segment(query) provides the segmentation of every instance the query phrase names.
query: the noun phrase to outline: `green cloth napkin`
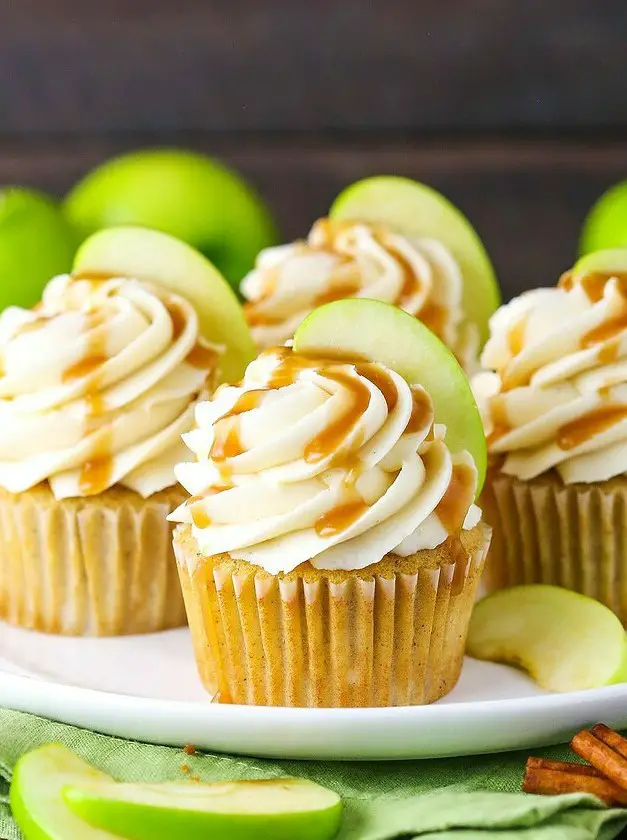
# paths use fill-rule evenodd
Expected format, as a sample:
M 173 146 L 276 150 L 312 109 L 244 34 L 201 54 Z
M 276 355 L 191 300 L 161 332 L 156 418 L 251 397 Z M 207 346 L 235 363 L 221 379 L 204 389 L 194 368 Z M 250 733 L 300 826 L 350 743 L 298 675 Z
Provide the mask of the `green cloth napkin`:
M 60 741 L 114 778 L 129 781 L 154 781 L 180 780 L 193 775 L 205 781 L 292 776 L 308 778 L 337 791 L 344 797 L 344 821 L 338 840 L 410 840 L 416 836 L 424 840 L 479 840 L 497 837 L 501 840 L 605 840 L 616 837 L 627 824 L 627 810 L 606 809 L 592 797 L 580 795 L 557 797 L 530 797 L 519 792 L 527 753 L 515 753 L 441 760 L 361 763 L 357 762 L 328 763 L 268 760 L 212 754 L 187 755 L 180 749 L 160 747 L 112 738 L 18 712 L 0 710 L 0 837 L 4 840 L 19 840 L 20 835 L 10 815 L 8 791 L 13 765 L 23 752 L 51 741 Z M 533 753 L 559 759 L 572 758 L 567 746 L 537 751 Z

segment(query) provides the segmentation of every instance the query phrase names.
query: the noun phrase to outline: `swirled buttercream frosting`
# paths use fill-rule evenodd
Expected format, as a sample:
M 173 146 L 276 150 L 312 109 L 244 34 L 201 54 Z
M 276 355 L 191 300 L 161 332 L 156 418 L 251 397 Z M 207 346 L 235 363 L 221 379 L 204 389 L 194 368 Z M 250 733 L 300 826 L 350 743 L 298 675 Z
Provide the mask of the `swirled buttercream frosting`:
M 555 469 L 566 483 L 603 481 L 627 472 L 627 277 L 608 273 L 570 273 L 563 276 L 556 288 L 540 289 L 525 293 L 497 311 L 490 322 L 491 336 L 482 354 L 482 366 L 490 370 L 476 375 L 473 385 L 487 431 L 489 454 L 502 461 L 499 469 L 525 481 Z
M 474 503 L 478 472 L 468 452 L 451 453 L 446 444 L 445 427 L 435 423 L 431 398 L 420 385 L 410 386 L 402 377 L 380 364 L 308 357 L 284 347 L 265 350 L 247 369 L 241 385 L 219 387 L 211 400 L 199 403 L 196 409 L 196 428 L 183 437 L 196 460 L 178 465 L 176 475 L 192 497 L 170 516 L 175 521 L 190 523 L 200 553 L 210 557 L 227 551 L 232 558 L 253 563 L 273 574 L 289 571 L 307 561 L 321 569 L 358 569 L 380 561 L 388 553 L 404 556 L 459 538 L 460 528 L 474 528 L 481 515 Z
M 408 238 L 383 226 L 321 219 L 315 224 L 306 240 L 264 250 L 259 255 L 254 269 L 242 282 L 241 290 L 246 300 L 245 313 L 257 346 L 263 348 L 283 344 L 293 336 L 296 329 L 306 316 L 319 305 L 348 297 L 365 297 L 394 304 L 421 320 L 453 351 L 466 369 L 476 366 L 479 338 L 477 326 L 465 320 L 462 305 L 463 278 L 459 266 L 447 248 L 440 241 L 424 238 Z
M 95 495 L 118 483 L 147 496 L 176 483 L 172 467 L 182 456 L 181 434 L 193 426 L 194 406 L 216 373 L 220 351 L 200 338 L 197 313 L 186 300 L 166 290 L 130 279 L 76 275 L 53 278 L 44 291 L 42 302 L 31 311 L 11 306 L 0 317 L 0 486 L 17 494 L 47 480 L 57 498 Z

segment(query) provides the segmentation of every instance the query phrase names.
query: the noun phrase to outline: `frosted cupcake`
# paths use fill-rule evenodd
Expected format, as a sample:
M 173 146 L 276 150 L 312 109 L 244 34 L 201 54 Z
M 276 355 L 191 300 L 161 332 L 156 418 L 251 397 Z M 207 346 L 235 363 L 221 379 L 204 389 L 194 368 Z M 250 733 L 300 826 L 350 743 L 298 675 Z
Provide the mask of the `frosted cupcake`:
M 45 289 L 41 303 L 32 310 L 10 307 L 0 317 L 0 613 L 1 618 L 24 627 L 63 634 L 119 634 L 156 631 L 185 623 L 166 515 L 184 499 L 172 470 L 181 457 L 181 434 L 192 427 L 196 401 L 207 396 L 216 385 L 221 348 L 208 342 L 200 333 L 198 313 L 185 297 L 159 285 L 90 270 L 54 278 Z M 132 242 L 154 245 L 151 232 L 132 234 Z
M 280 345 L 291 339 L 300 323 L 316 306 L 336 300 L 353 297 L 375 299 L 396 305 L 428 326 L 454 353 L 465 369 L 474 370 L 481 345 L 486 336 L 487 320 L 498 304 L 499 298 L 493 271 L 480 241 L 466 219 L 439 194 L 422 185 L 402 178 L 372 178 L 348 188 L 337 200 L 329 217 L 316 221 L 307 239 L 261 251 L 254 270 L 242 281 L 241 291 L 246 300 L 245 313 L 258 348 Z
M 460 671 L 468 622 L 490 535 L 474 502 L 477 479 L 476 463 L 468 451 L 452 452 L 445 427 L 435 422 L 432 398 L 422 385 L 408 381 L 384 363 L 344 360 L 351 347 L 339 348 L 339 358 L 326 358 L 323 352 L 303 354 L 297 333 L 296 351 L 286 348 L 265 350 L 248 368 L 240 385 L 219 387 L 212 399 L 196 406 L 196 429 L 184 437 L 196 460 L 177 467 L 177 476 L 191 497 L 171 518 L 179 522 L 174 543 L 199 669 L 207 690 L 222 702 L 296 706 L 382 706 L 430 703 L 453 689 Z M 419 343 L 423 333 L 440 347 L 429 363 L 436 367 L 438 353 L 447 355 L 440 371 L 444 380 L 454 360 L 429 332 L 399 311 L 372 301 L 346 301 L 321 309 L 346 311 L 359 336 L 373 311 L 387 333 L 395 334 L 407 350 L 425 350 Z M 418 340 L 403 344 L 402 334 L 419 328 Z
M 604 269 L 603 253 L 589 257 L 562 278 L 556 288 L 529 291 L 502 308 L 492 319 L 491 336 L 482 355 L 482 364 L 493 372 L 480 374 L 473 383 L 483 412 L 492 463 L 482 501 L 495 533 L 485 579 L 490 589 L 531 582 L 558 584 L 596 598 L 612 608 L 625 624 L 627 620 L 627 290 L 624 273 Z

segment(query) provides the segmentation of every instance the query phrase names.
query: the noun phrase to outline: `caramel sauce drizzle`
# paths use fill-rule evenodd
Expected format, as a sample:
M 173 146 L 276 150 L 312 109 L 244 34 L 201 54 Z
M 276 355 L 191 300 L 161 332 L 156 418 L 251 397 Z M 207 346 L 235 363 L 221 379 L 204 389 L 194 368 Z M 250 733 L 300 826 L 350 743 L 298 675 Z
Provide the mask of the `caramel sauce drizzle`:
M 564 425 L 558 429 L 557 438 L 557 444 L 563 450 L 571 450 L 583 444 L 595 436 L 607 430 L 617 423 L 627 418 L 627 405 L 603 405 L 579 418 Z
M 412 434 L 417 432 L 424 427 L 426 420 L 431 413 L 431 407 L 427 395 L 424 391 L 411 387 L 412 399 L 412 409 L 411 414 L 403 434 Z
M 331 285 L 324 291 L 315 297 L 313 305 L 317 306 L 354 296 L 359 291 L 361 284 L 358 278 L 353 278 L 347 277 L 340 280 L 332 281 Z
M 175 341 L 182 335 L 187 325 L 187 319 L 186 314 L 178 302 L 174 298 L 169 298 L 165 304 L 166 307 L 171 319 L 172 327 L 172 340 Z
M 446 307 L 427 301 L 424 307 L 417 313 L 416 317 L 435 334 L 440 338 L 444 335 L 447 318 L 447 311 Z
M 598 361 L 602 364 L 608 364 L 614 362 L 618 358 L 620 347 L 620 343 L 619 338 L 621 333 L 627 329 L 627 314 L 601 324 L 591 330 L 582 337 L 580 344 L 581 349 L 588 349 L 595 346 L 600 345 L 598 353 Z
M 580 284 L 584 290 L 589 300 L 593 303 L 599 302 L 603 297 L 606 284 L 611 279 L 616 279 L 619 287 L 619 292 L 623 297 L 627 297 L 627 273 L 623 272 L 592 272 L 576 277 L 571 272 L 567 272 L 561 276 L 557 286 L 567 291 L 572 290 L 576 282 Z
M 444 544 L 451 555 L 455 566 L 451 590 L 452 594 L 459 594 L 463 589 L 467 553 L 461 541 L 461 533 L 466 515 L 473 501 L 475 480 L 472 470 L 468 465 L 462 463 L 453 465 L 451 480 L 443 497 L 436 508 L 435 512 L 443 526 L 449 535 Z
M 343 532 L 361 517 L 365 513 L 369 510 L 369 506 L 360 498 L 340 504 L 333 508 L 317 520 L 314 527 L 317 535 L 323 538 L 331 537 Z
M 107 426 L 101 427 L 102 416 L 107 410 L 100 388 L 101 383 L 99 374 L 103 365 L 108 359 L 106 352 L 106 333 L 96 330 L 103 322 L 103 314 L 97 310 L 86 314 L 85 329 L 87 340 L 86 356 L 63 372 L 62 378 L 63 382 L 71 382 L 81 378 L 88 378 L 87 388 L 84 398 L 86 405 L 86 435 L 97 434 L 93 450 L 88 461 L 82 467 L 79 479 L 79 486 L 83 496 L 95 495 L 105 490 L 110 484 L 113 467 L 112 446 L 112 429 Z
M 343 442 L 354 428 L 370 403 L 370 391 L 363 383 L 343 371 L 325 370 L 326 378 L 336 382 L 347 390 L 350 395 L 351 400 L 347 410 L 342 413 L 319 434 L 310 441 L 305 448 L 304 457 L 306 462 L 314 463 L 323 459 L 340 448 Z
M 95 284 L 104 283 L 112 279 L 121 277 L 120 273 L 114 273 L 107 271 L 82 270 L 73 272 L 70 276 L 70 281 L 75 282 L 86 280 Z
M 185 362 L 195 368 L 208 371 L 214 368 L 217 363 L 220 354 L 215 350 L 197 343 L 185 358 Z

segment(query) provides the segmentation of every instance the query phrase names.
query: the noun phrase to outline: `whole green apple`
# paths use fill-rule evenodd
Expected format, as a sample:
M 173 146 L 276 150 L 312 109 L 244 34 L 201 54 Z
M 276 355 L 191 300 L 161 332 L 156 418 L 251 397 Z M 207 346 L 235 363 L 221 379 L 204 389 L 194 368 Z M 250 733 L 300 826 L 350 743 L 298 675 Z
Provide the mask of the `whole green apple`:
M 582 255 L 595 251 L 627 246 L 627 181 L 623 181 L 608 189 L 597 201 L 592 207 L 584 220 L 579 247 L 579 251 Z
M 102 228 L 121 225 L 137 225 L 156 229 L 169 234 L 190 244 L 210 259 L 236 289 L 244 275 L 250 270 L 259 251 L 277 242 L 277 231 L 269 211 L 254 190 L 238 175 L 220 163 L 201 154 L 177 149 L 155 149 L 135 151 L 107 161 L 89 173 L 71 190 L 64 202 L 65 213 L 84 238 Z
M 30 307 L 40 299 L 43 288 L 53 276 L 70 270 L 77 242 L 76 235 L 53 200 L 44 194 L 31 189 L 12 186 L 0 189 L 0 310 L 10 305 Z

